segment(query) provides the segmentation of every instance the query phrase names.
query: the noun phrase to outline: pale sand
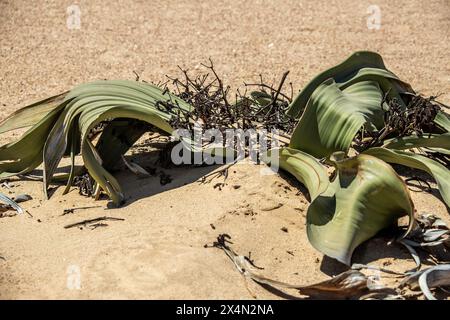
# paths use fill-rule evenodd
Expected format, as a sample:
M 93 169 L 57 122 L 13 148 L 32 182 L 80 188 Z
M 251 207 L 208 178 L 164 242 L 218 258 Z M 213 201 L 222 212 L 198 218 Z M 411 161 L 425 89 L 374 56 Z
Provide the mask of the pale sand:
M 244 81 L 255 80 L 260 72 L 276 81 L 286 69 L 291 71 L 289 78 L 297 90 L 306 84 L 316 73 L 341 61 L 354 51 L 363 49 L 381 52 L 388 67 L 424 95 L 443 93 L 439 100 L 450 104 L 450 66 L 448 53 L 450 48 L 450 1 L 376 1 L 382 11 L 381 31 L 367 30 L 366 9 L 373 1 L 318 1 L 304 2 L 294 1 L 227 1 L 220 3 L 193 1 L 130 1 L 112 1 L 105 5 L 98 1 L 81 1 L 81 30 L 68 30 L 66 26 L 66 8 L 71 1 L 46 1 L 32 6 L 26 1 L 0 1 L 0 118 L 31 102 L 69 89 L 74 85 L 94 79 L 134 78 L 132 70 L 139 72 L 144 79 L 158 81 L 166 74 L 177 75 L 177 64 L 193 68 L 211 56 L 226 81 L 235 87 Z M 253 283 L 246 283 L 223 252 L 217 249 L 204 249 L 203 244 L 212 242 L 219 233 L 229 233 L 234 243 L 233 248 L 241 254 L 250 253 L 256 264 L 265 268 L 262 273 L 283 281 L 307 284 L 326 279 L 344 269 L 342 265 L 316 251 L 308 242 L 305 231 L 305 214 L 308 204 L 302 193 L 297 194 L 298 184 L 286 179 L 286 175 L 260 176 L 260 167 L 252 165 L 237 165 L 232 168 L 222 192 L 212 187 L 220 178 L 206 185 L 194 181 L 213 168 L 180 168 L 168 170 L 174 179 L 172 183 L 161 187 L 158 178 L 138 179 L 124 171 L 119 178 L 129 199 L 127 205 L 119 209 L 106 210 L 106 201 L 96 201 L 80 196 L 75 190 L 63 197 L 61 187 L 49 201 L 43 201 L 40 182 L 21 181 L 13 182 L 12 194 L 29 193 L 35 199 L 22 204 L 35 218 L 26 215 L 0 218 L 0 268 L 0 297 L 4 299 L 19 298 L 207 298 L 277 298 Z M 389 239 L 377 238 L 361 246 L 354 255 L 354 262 L 389 264 L 391 269 L 404 270 L 415 264 L 403 248 L 385 245 Z M 449 214 L 434 190 L 433 195 L 411 192 L 418 212 L 433 212 L 449 222 Z M 124 218 L 94 230 L 64 229 L 67 224 L 105 215 Z M 81 290 L 68 290 L 67 271 L 73 264 L 81 270 Z M 62 216 L 63 208 L 100 205 L 100 207 Z M 9 138 L 2 136 L 0 140 L 3 144 Z

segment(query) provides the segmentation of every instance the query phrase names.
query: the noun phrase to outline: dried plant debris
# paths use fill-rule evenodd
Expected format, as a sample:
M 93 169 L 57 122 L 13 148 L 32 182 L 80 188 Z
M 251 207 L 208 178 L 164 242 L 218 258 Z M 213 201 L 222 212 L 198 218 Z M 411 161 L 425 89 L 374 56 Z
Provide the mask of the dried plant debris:
M 399 242 L 407 248 L 417 265 L 417 271 L 421 265 L 421 256 L 417 250 L 419 250 L 427 255 L 428 258 L 437 263 L 448 262 L 450 261 L 450 230 L 444 221 L 435 215 L 425 213 L 419 215 L 415 220 L 413 229 L 403 238 L 399 239 Z
M 287 289 L 294 289 L 298 291 L 300 295 L 315 299 L 358 299 L 370 293 L 376 293 L 385 297 L 391 298 L 398 295 L 395 289 L 388 288 L 382 285 L 372 281 L 371 277 L 365 275 L 358 270 L 352 269 L 342 273 L 331 279 L 311 285 L 294 285 L 270 279 L 261 275 L 254 271 L 254 262 L 249 259 L 249 257 L 239 255 L 228 245 L 232 244 L 230 235 L 225 234 L 221 234 L 211 246 L 205 245 L 205 247 L 214 247 L 223 250 L 233 263 L 238 271 L 245 277 L 252 280 L 266 288 L 269 287 L 276 290 L 269 290 L 274 293 L 280 293 L 283 297 L 299 298 L 280 291 L 280 288 Z
M 247 257 L 238 254 L 229 246 L 234 243 L 231 240 L 231 236 L 227 234 L 220 234 L 212 245 L 204 245 L 205 248 L 214 247 L 223 250 L 233 263 L 238 271 L 245 277 L 252 280 L 272 292 L 284 297 L 299 299 L 300 296 L 294 296 L 280 290 L 281 289 L 295 289 L 302 296 L 307 296 L 311 299 L 344 299 L 381 300 L 406 299 L 417 298 L 418 294 L 409 294 L 405 289 L 406 287 L 414 291 L 420 289 L 426 299 L 436 299 L 430 290 L 450 285 L 450 264 L 445 264 L 439 265 L 412 273 L 403 273 L 394 271 L 381 267 L 359 264 L 355 264 L 348 270 L 339 274 L 332 278 L 312 285 L 300 285 L 290 284 L 267 278 L 254 271 L 255 267 L 254 262 Z M 381 281 L 379 273 L 385 273 L 391 276 L 403 278 L 399 285 L 392 287 L 385 286 Z M 367 275 L 361 271 L 366 269 L 378 271 L 378 276 Z M 260 270 L 264 268 L 257 267 Z
M 216 71 L 211 58 L 208 64 L 201 64 L 208 72 L 192 77 L 187 70 L 180 68 L 183 78 L 168 77 L 170 83 L 164 83 L 165 90 L 169 90 L 169 86 L 175 94 L 193 107 L 191 112 L 182 111 L 173 101 L 161 101 L 158 105 L 159 110 L 168 110 L 178 115 L 171 123 L 173 127 L 194 130 L 193 124 L 200 122 L 205 130 L 212 128 L 221 130 L 230 129 L 250 129 L 263 128 L 268 130 L 277 129 L 287 132 L 291 132 L 296 121 L 285 113 L 292 99 L 292 84 L 290 84 L 291 92 L 290 97 L 282 91 L 289 72 L 284 73 L 279 84 L 275 87 L 264 82 L 260 75 L 260 83 L 244 83 L 245 89 L 243 93 L 239 90 L 232 94 L 230 86 L 226 86 Z M 260 90 L 247 92 L 250 87 Z
M 228 164 L 201 177 L 198 181 L 201 183 L 210 183 L 215 179 L 222 177 L 224 178 L 223 183 L 222 181 L 223 186 L 228 177 L 230 168 L 238 162 L 236 161 L 231 162 L 233 163 L 228 163 Z
M 159 175 L 160 179 L 160 183 L 161 185 L 165 185 L 171 183 L 173 179 L 172 178 L 171 176 L 163 171 L 160 171 Z
M 64 216 L 65 215 L 74 213 L 76 211 L 80 210 L 84 210 L 96 208 L 100 208 L 102 206 L 86 206 L 82 207 L 77 207 L 64 209 L 62 214 L 60 215 Z
M 103 221 L 123 221 L 126 219 L 120 218 L 106 216 L 102 216 L 104 217 L 99 217 L 97 218 L 84 220 L 80 222 L 75 223 L 64 226 L 65 229 L 67 229 L 75 227 L 81 227 L 79 228 L 85 227 L 89 227 L 87 228 L 93 227 L 93 229 L 94 229 L 99 226 L 98 223 L 103 223 Z
M 7 189 L 11 189 L 15 186 L 12 184 L 11 184 L 9 180 L 4 180 L 6 181 L 1 182 L 0 186 Z
M 436 96 L 424 97 L 418 94 L 405 92 L 403 98 L 405 100 L 400 102 L 398 98 L 388 98 L 388 92 L 382 100 L 380 108 L 383 112 L 384 125 L 381 129 L 374 132 L 366 127 L 363 127 L 355 137 L 356 145 L 362 150 L 372 147 L 382 145 L 383 141 L 393 138 L 401 138 L 414 135 L 420 137 L 424 135 L 429 137 L 433 133 L 443 133 L 447 131 L 434 121 L 444 105 L 436 100 Z
M 409 245 L 416 247 L 427 247 L 438 246 L 443 245 L 443 249 L 447 250 L 450 249 L 450 230 L 446 223 L 440 218 L 433 214 L 424 213 L 419 215 L 416 219 L 416 223 L 414 228 L 407 237 L 406 240 Z
M 431 291 L 431 289 L 439 289 L 443 287 L 450 287 L 450 264 L 443 264 L 441 265 L 437 265 L 414 273 L 409 276 L 402 281 L 399 287 L 402 288 L 407 287 L 413 290 L 421 290 L 425 297 L 429 300 L 437 300 Z
M 436 102 L 434 96 L 426 98 L 418 94 L 407 94 L 406 96 L 410 98 L 405 110 L 395 98 L 388 101 L 388 105 L 389 107 L 385 114 L 385 127 L 388 131 L 395 132 L 397 137 L 403 137 L 414 133 L 420 135 L 438 130 L 438 125 L 434 121 L 438 113 L 441 109 L 440 103 Z
M 95 182 L 93 178 L 87 173 L 84 174 L 80 176 L 75 176 L 73 181 L 73 185 L 77 187 L 80 195 L 89 196 L 93 196 L 95 192 Z
M 411 98 L 405 109 L 396 98 L 391 99 L 387 101 L 388 107 L 384 114 L 384 127 L 380 132 L 378 140 L 382 140 L 390 135 L 394 135 L 397 137 L 402 137 L 414 134 L 421 135 L 438 130 L 438 126 L 434 122 L 435 117 L 441 109 L 440 105 L 434 102 L 435 97 L 426 98 L 419 95 L 409 94 L 406 96 Z
M 91 129 L 88 135 L 88 139 L 91 140 L 93 140 L 97 138 L 103 131 L 106 127 L 108 125 L 109 121 L 102 121 Z

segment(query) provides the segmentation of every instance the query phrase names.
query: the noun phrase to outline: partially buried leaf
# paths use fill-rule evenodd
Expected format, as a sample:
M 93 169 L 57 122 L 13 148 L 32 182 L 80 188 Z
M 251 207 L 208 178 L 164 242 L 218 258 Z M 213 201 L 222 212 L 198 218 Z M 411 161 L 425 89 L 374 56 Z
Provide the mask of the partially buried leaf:
M 388 164 L 372 156 L 362 155 L 344 160 L 340 153 L 334 155 L 333 162 L 336 168 L 336 176 L 326 191 L 317 197 L 310 205 L 307 212 L 307 229 L 308 239 L 315 248 L 327 255 L 349 265 L 353 251 L 358 245 L 374 236 L 381 230 L 393 224 L 402 216 L 409 215 L 411 224 L 413 217 L 413 205 L 408 191 L 402 180 Z
M 413 220 L 413 204 L 407 187 L 391 166 L 373 156 L 361 155 L 351 158 L 344 158 L 344 154 L 340 152 L 333 154 L 332 160 L 336 170 L 336 175 L 333 181 L 329 181 L 324 167 L 313 157 L 301 151 L 289 148 L 282 148 L 279 153 L 279 162 L 280 168 L 289 172 L 305 185 L 310 193 L 312 201 L 307 212 L 307 232 L 310 243 L 321 252 L 342 262 L 349 265 L 353 251 L 358 245 L 374 236 L 381 230 L 392 225 L 402 216 L 409 215 L 411 224 Z
M 305 185 L 309 192 L 311 200 L 313 200 L 327 189 L 329 184 L 328 176 L 324 166 L 317 161 L 314 157 L 304 152 L 287 147 L 278 150 L 279 164 L 280 168 L 292 174 L 297 180 Z M 267 158 L 263 158 L 269 165 L 272 154 L 274 156 L 274 150 L 270 150 L 267 154 Z

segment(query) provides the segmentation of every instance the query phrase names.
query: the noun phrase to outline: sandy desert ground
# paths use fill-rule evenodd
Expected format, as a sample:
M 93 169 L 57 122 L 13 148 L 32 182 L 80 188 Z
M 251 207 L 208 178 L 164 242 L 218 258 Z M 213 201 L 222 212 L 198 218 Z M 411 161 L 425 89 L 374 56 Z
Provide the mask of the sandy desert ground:
M 441 94 L 441 102 L 450 104 L 450 0 L 412 1 L 323 1 L 248 1 L 186 1 L 77 1 L 81 14 L 81 29 L 68 29 L 66 9 L 73 1 L 46 1 L 0 0 L 0 120 L 17 109 L 38 100 L 64 91 L 79 83 L 99 79 L 134 79 L 133 69 L 146 80 L 159 81 L 166 74 L 177 75 L 177 65 L 195 69 L 210 56 L 224 80 L 236 88 L 245 80 L 255 80 L 261 72 L 269 79 L 278 80 L 284 71 L 290 70 L 289 78 L 297 91 L 320 71 L 339 62 L 356 50 L 372 50 L 381 53 L 388 67 L 424 95 Z M 345 269 L 342 265 L 324 256 L 308 243 L 305 230 L 305 215 L 308 204 L 303 188 L 283 174 L 264 176 L 259 174 L 260 167 L 249 164 L 233 165 L 223 190 L 196 181 L 212 168 L 174 168 L 167 170 L 174 181 L 161 187 L 158 178 L 138 179 L 125 171 L 118 175 L 128 198 L 127 205 L 118 209 L 106 209 L 106 200 L 96 201 L 79 195 L 75 190 L 64 196 L 60 187 L 49 201 L 43 200 L 40 181 L 13 180 L 11 190 L 2 187 L 0 191 L 11 195 L 27 193 L 34 199 L 23 204 L 33 217 L 24 214 L 0 219 L 0 299 L 66 298 L 73 299 L 96 298 L 156 299 L 163 298 L 219 299 L 279 298 L 254 284 L 245 281 L 222 251 L 203 247 L 221 233 L 230 234 L 234 243 L 233 248 L 244 255 L 250 252 L 257 265 L 264 267 L 263 274 L 288 282 L 308 284 L 329 278 Z M 387 246 L 388 238 L 378 237 L 362 245 L 354 255 L 354 262 L 388 265 L 393 269 L 403 270 L 415 266 L 407 252 L 396 245 Z M 436 213 L 450 223 L 449 214 L 434 188 L 433 193 L 412 192 L 417 211 Z M 125 218 L 94 229 L 63 228 L 68 224 L 105 215 Z M 380 30 L 369 30 L 367 26 L 368 7 L 375 4 L 380 7 L 382 16 Z M 81 289 L 66 285 L 74 273 L 80 271 Z M 63 209 L 82 206 L 98 206 L 63 216 Z M 3 135 L 0 140 L 2 144 L 17 136 Z

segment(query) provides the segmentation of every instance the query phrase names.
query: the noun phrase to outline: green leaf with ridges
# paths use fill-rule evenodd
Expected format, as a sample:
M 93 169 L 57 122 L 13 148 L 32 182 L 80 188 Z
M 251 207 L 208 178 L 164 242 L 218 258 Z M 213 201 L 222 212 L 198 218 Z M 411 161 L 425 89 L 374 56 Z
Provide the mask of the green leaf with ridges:
M 364 151 L 364 153 L 378 158 L 390 163 L 394 163 L 417 169 L 422 170 L 430 174 L 436 181 L 441 195 L 445 203 L 450 207 L 450 170 L 438 162 L 421 155 L 410 152 L 398 150 L 394 150 L 378 147 L 380 148 L 372 148 Z
M 434 120 L 434 122 L 440 126 L 445 130 L 448 132 L 450 132 L 450 115 L 442 111 L 439 111 L 436 116 Z
M 415 135 L 398 138 L 389 139 L 384 141 L 383 147 L 391 149 L 403 150 L 408 149 L 423 147 L 436 148 L 440 148 L 450 150 L 450 132 L 445 134 L 424 134 L 420 136 Z
M 35 125 L 37 123 L 41 120 L 52 111 L 59 108 L 60 109 L 64 107 L 62 103 L 66 96 L 67 92 L 42 100 L 20 109 L 15 112 L 9 116 L 0 123 L 0 134 L 13 130 L 26 127 Z
M 329 79 L 320 85 L 314 92 L 299 122 L 292 135 L 289 147 L 306 152 L 318 158 L 326 157 L 336 151 L 347 151 L 350 146 L 355 135 L 364 124 L 368 123 L 372 124 L 377 123 L 381 123 L 383 114 L 381 109 L 382 93 L 377 82 L 369 81 L 358 82 L 348 87 L 342 91 L 339 87 L 333 80 Z
M 321 73 L 311 80 L 300 92 L 290 105 L 287 113 L 294 118 L 300 118 L 311 96 L 320 84 L 331 78 L 337 83 L 346 82 L 356 75 L 360 69 L 366 68 L 381 69 L 389 72 L 389 77 L 395 76 L 387 70 L 380 55 L 374 52 L 366 51 L 360 51 L 353 54 L 343 62 Z M 402 82 L 398 79 L 392 79 L 391 82 L 393 91 L 404 91 L 413 92 L 411 88 L 408 84 Z

